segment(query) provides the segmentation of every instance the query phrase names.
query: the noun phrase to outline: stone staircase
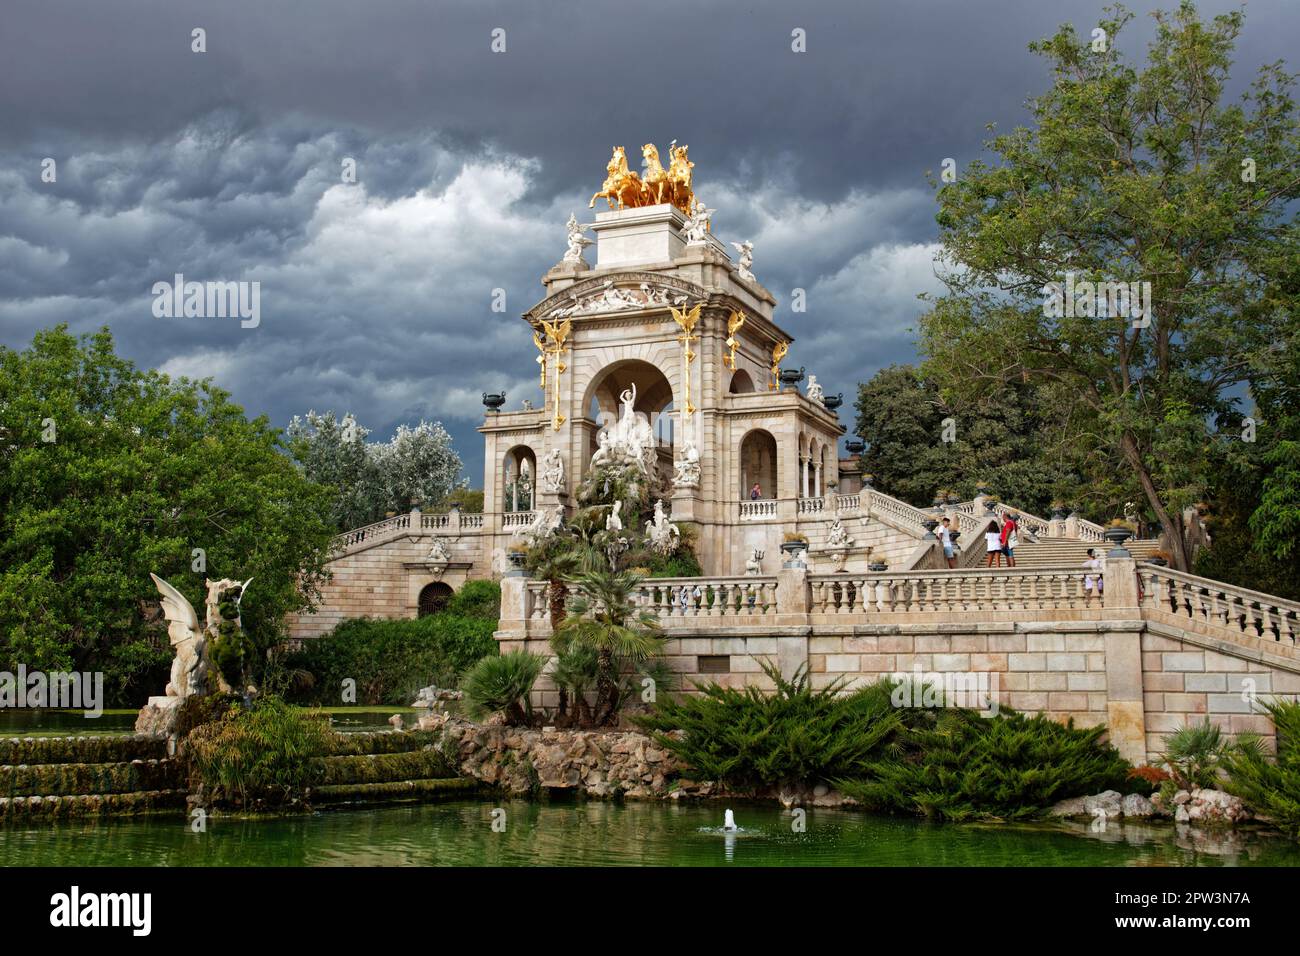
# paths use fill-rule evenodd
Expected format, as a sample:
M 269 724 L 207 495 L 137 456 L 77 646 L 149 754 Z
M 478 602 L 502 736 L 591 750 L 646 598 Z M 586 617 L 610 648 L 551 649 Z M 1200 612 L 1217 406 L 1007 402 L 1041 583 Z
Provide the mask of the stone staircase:
M 1087 557 L 1087 549 L 1094 548 L 1102 555 L 1112 547 L 1109 543 L 1098 543 L 1065 538 L 1041 538 L 1034 543 L 1023 539 L 1015 554 L 1017 567 L 1028 569 L 1043 568 L 1081 567 Z M 1129 539 L 1124 545 L 1136 561 L 1141 562 L 1151 557 L 1159 548 L 1158 539 Z
M 181 811 L 186 804 L 182 768 L 167 755 L 167 742 L 140 735 L 129 736 L 35 737 L 0 739 L 0 823 L 91 817 L 105 814 L 126 815 Z

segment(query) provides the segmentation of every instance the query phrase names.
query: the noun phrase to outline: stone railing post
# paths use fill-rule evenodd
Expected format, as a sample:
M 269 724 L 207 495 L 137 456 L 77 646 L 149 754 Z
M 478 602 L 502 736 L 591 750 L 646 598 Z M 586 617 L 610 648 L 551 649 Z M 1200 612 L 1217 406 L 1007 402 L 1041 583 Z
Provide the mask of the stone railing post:
M 454 503 L 449 506 L 448 517 L 448 526 L 450 531 L 457 534 L 461 531 L 461 508 L 458 503 Z
M 1076 512 L 1071 512 L 1064 521 L 1064 533 L 1067 538 L 1079 538 L 1080 520 Z
M 792 678 L 798 670 L 808 664 L 810 595 L 807 569 L 803 567 L 791 568 L 783 567 L 777 573 L 777 609 L 776 624 L 783 630 L 777 637 L 777 663 L 783 676 L 788 679 Z
M 501 580 L 501 607 L 498 628 L 493 637 L 503 645 L 500 649 L 503 653 L 509 650 L 522 649 L 522 644 L 517 647 L 503 646 L 508 642 L 521 642 L 526 639 L 528 615 L 528 603 L 527 578 L 523 569 L 512 569 L 505 574 Z
M 1131 763 L 1138 765 L 1148 762 L 1143 690 L 1142 631 L 1135 560 L 1130 556 L 1108 557 L 1104 564 L 1103 597 L 1104 617 L 1112 628 L 1104 631 L 1105 665 L 1107 688 L 1107 723 L 1110 743 Z

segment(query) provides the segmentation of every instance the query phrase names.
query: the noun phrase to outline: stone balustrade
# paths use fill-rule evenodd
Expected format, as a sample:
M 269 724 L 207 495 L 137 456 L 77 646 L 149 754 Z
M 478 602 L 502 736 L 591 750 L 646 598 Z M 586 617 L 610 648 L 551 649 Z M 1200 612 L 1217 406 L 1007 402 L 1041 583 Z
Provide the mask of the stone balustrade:
M 502 514 L 501 528 L 505 529 L 526 527 L 532 524 L 535 519 L 535 512 L 531 511 L 520 511 L 516 512 L 506 512 Z
M 832 574 L 809 576 L 810 612 L 816 614 L 862 614 L 906 612 L 949 612 L 1039 610 L 1085 607 L 1083 576 L 1079 571 L 1055 570 L 973 570 L 969 571 L 929 571 L 898 573 L 883 572 L 860 575 Z
M 409 529 L 411 525 L 411 514 L 409 513 L 387 518 L 363 527 L 350 531 L 338 536 L 334 540 L 335 549 L 345 549 L 369 540 L 390 535 L 395 532 Z
M 739 519 L 744 520 L 764 520 L 778 517 L 779 503 L 776 499 L 758 499 L 739 502 Z
M 675 619 L 706 618 L 745 618 L 775 615 L 777 607 L 777 578 L 773 576 L 743 576 L 739 577 L 710 578 L 648 579 L 639 586 L 637 604 L 655 614 L 665 625 Z
M 1141 606 L 1146 610 L 1172 616 L 1187 627 L 1274 642 L 1291 649 L 1297 648 L 1297 636 L 1300 632 L 1300 604 L 1276 597 L 1151 564 L 1143 564 L 1138 567 Z

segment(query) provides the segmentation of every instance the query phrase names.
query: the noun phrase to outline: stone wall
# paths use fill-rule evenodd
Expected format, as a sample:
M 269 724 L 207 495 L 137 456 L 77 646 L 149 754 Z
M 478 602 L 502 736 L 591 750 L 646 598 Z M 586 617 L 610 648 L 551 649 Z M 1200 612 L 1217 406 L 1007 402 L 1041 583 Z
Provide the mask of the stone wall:
M 1300 694 L 1300 647 L 1281 624 L 1276 639 L 1241 631 L 1240 623 L 1249 617 L 1241 603 L 1218 618 L 1167 610 L 1156 571 L 1144 568 L 1140 575 L 1132 559 L 1112 558 L 1108 564 L 1105 600 L 1084 601 L 1076 571 L 978 572 L 915 572 L 873 579 L 893 583 L 874 585 L 865 577 L 810 578 L 800 569 L 783 569 L 776 577 L 774 607 L 736 610 L 661 609 L 666 659 L 688 690 L 692 682 L 771 688 L 760 664 L 769 659 L 787 676 L 806 666 L 814 686 L 823 687 L 840 678 L 851 688 L 900 672 L 982 679 L 997 705 L 1088 726 L 1104 724 L 1114 745 L 1133 763 L 1149 762 L 1163 750 L 1166 734 L 1207 717 L 1232 735 L 1252 730 L 1274 745 L 1272 724 L 1254 699 Z M 503 581 L 503 614 L 498 639 L 503 650 L 523 649 L 550 656 L 548 623 L 528 609 L 525 580 L 508 576 Z M 555 707 L 559 694 L 544 674 L 533 693 L 536 706 Z M 1283 605 L 1263 603 L 1265 619 L 1277 622 Z M 1210 607 L 1227 607 L 1222 596 Z M 1208 581 L 1204 590 L 1224 587 Z

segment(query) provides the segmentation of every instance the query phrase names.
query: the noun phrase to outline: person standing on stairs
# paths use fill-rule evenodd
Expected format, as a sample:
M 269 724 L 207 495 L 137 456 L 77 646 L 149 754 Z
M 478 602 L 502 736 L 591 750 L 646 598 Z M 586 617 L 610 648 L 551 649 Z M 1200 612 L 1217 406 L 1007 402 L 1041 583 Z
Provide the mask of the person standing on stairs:
M 1003 553 L 1003 547 L 1001 533 L 1001 527 L 995 519 L 985 532 L 987 556 L 986 567 L 993 567 L 996 559 L 997 566 L 1001 568 L 1001 561 Z
M 1006 557 L 1008 567 L 1014 568 L 1016 566 L 1014 551 L 1019 542 L 1018 535 L 1018 525 L 1015 514 L 1008 514 L 1000 532 L 1000 540 L 1003 553 Z

